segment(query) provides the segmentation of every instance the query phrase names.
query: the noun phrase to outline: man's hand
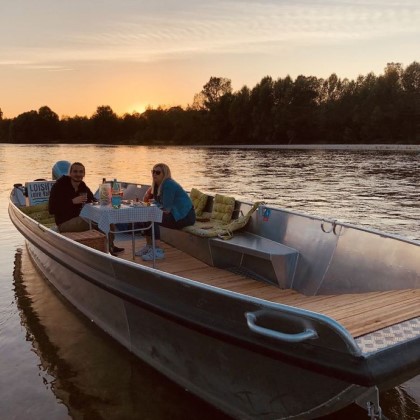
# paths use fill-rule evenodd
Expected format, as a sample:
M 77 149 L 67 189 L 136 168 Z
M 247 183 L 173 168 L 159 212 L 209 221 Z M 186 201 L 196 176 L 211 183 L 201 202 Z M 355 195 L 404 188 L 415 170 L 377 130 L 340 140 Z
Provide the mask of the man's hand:
M 87 199 L 87 195 L 86 194 L 82 194 L 72 199 L 73 204 L 82 204 L 86 203 Z

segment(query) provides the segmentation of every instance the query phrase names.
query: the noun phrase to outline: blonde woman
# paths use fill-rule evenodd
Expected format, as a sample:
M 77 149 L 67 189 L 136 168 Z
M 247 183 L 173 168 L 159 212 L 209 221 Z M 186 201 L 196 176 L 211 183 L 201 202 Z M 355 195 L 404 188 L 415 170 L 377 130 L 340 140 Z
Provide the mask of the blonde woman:
M 152 170 L 152 191 L 155 204 L 159 206 L 163 212 L 162 222 L 159 224 L 155 224 L 155 239 L 159 241 L 160 237 L 159 225 L 173 229 L 180 229 L 194 224 L 196 219 L 194 207 L 189 196 L 184 190 L 176 181 L 172 179 L 170 168 L 165 163 L 157 163 Z M 147 243 L 143 248 L 136 252 L 136 256 L 141 256 L 143 260 L 147 260 L 160 259 L 164 258 L 164 250 L 158 246 L 155 247 L 155 255 L 153 255 L 151 231 L 147 230 L 145 233 Z

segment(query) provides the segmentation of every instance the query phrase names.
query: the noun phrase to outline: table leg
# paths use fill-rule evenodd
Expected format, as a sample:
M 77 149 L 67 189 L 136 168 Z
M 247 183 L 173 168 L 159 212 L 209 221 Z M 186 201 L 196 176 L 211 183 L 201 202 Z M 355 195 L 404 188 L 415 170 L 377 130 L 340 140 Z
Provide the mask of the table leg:
M 135 259 L 135 236 L 134 227 L 134 223 L 132 223 L 132 258 L 134 262 Z
M 152 223 L 152 243 L 153 259 L 153 268 L 155 268 L 155 239 L 154 226 L 154 222 L 150 222 Z
M 108 254 L 110 251 L 110 244 L 109 233 L 110 232 L 106 233 L 106 250 L 105 250 Z

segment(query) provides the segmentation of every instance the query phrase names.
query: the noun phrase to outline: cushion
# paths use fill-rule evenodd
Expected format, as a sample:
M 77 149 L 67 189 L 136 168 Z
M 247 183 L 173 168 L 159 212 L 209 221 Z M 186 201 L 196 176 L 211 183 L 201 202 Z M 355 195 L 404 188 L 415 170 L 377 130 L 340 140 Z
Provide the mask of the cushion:
M 205 237 L 209 238 L 210 237 L 217 237 L 221 233 L 227 232 L 224 228 L 225 224 L 214 220 L 210 222 L 197 222 L 193 225 L 185 227 L 182 230 L 196 236 Z
M 190 193 L 190 197 L 195 209 L 196 216 L 201 216 L 205 207 L 207 203 L 208 196 L 197 189 L 193 187 Z
M 26 214 L 31 218 L 43 225 L 49 227 L 55 224 L 54 216 L 50 215 L 48 211 L 48 202 L 40 204 L 31 206 L 24 207 L 20 207 L 20 210 Z
M 19 207 L 20 210 L 26 214 L 38 213 L 46 210 L 47 212 L 48 210 L 48 202 L 30 206 Z
M 213 202 L 213 206 L 211 215 L 211 219 L 215 219 L 224 223 L 228 223 L 231 221 L 232 215 L 235 205 L 235 198 L 218 194 L 216 194 Z
M 241 229 L 245 227 L 248 223 L 252 215 L 257 209 L 260 206 L 264 204 L 264 202 L 260 201 L 254 203 L 250 210 L 245 215 L 241 215 L 236 219 L 227 224 L 222 223 L 213 219 L 212 221 L 206 223 L 197 221 L 194 225 L 183 228 L 182 230 L 197 236 L 204 237 L 217 237 L 225 239 L 229 239 L 233 236 L 233 232 Z

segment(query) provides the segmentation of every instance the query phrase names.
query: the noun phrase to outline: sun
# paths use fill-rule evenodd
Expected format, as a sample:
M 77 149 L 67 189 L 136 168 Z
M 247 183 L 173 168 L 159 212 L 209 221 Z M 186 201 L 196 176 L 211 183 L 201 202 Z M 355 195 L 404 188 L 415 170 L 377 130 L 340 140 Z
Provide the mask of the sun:
M 137 113 L 141 114 L 146 111 L 145 110 L 149 106 L 143 103 L 136 103 L 128 106 L 126 112 L 130 114 Z

